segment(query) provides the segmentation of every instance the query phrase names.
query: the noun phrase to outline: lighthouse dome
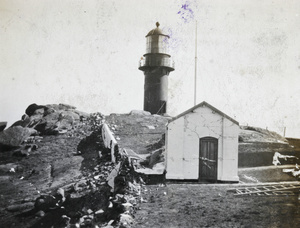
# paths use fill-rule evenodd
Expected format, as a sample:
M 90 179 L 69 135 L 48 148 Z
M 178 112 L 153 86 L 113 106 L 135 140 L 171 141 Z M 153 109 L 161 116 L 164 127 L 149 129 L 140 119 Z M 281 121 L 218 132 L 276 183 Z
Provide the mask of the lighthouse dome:
M 169 36 L 163 33 L 163 32 L 159 27 L 160 23 L 159 25 L 159 22 L 156 22 L 156 26 L 158 26 L 156 28 L 151 30 L 146 36 L 146 37 L 154 35 L 160 35 L 165 36 L 169 38 Z

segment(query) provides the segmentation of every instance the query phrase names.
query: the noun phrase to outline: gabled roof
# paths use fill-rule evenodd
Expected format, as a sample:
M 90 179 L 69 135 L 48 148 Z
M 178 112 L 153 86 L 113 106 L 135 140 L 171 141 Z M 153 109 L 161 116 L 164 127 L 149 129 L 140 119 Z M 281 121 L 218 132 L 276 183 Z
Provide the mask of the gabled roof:
M 186 115 L 187 114 L 200 107 L 204 107 L 205 106 L 211 109 L 216 112 L 223 117 L 226 118 L 236 124 L 239 125 L 239 122 L 230 117 L 216 108 L 204 101 L 195 106 L 178 115 L 177 116 L 172 118 L 173 119 L 168 122 L 171 122 L 181 117 Z

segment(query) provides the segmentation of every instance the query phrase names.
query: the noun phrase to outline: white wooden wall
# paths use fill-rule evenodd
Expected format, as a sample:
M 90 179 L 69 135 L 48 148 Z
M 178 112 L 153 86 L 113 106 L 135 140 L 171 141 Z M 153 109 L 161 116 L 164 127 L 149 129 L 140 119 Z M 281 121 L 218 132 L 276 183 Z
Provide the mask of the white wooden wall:
M 218 172 L 217 176 L 218 180 L 227 181 L 238 181 L 237 171 L 238 163 L 238 140 L 239 126 L 228 119 L 224 117 L 207 107 L 203 106 L 204 107 L 199 107 L 193 111 L 169 123 L 166 136 L 166 148 L 167 152 L 166 167 L 167 170 L 166 179 L 198 179 L 199 175 L 199 139 L 203 137 L 213 137 L 218 139 Z

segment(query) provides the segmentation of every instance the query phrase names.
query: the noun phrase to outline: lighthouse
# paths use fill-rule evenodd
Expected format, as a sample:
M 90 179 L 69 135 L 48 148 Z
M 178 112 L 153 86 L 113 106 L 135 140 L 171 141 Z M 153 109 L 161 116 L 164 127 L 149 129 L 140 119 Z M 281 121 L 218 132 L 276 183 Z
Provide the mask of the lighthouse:
M 172 59 L 170 54 L 168 54 L 168 41 L 170 37 L 164 33 L 159 27 L 160 24 L 157 21 L 156 28 L 150 31 L 146 36 L 146 52 L 141 59 L 139 65 L 139 70 L 143 71 L 145 76 L 144 89 L 144 110 L 148 111 L 152 114 L 165 114 L 167 110 L 168 92 L 168 76 L 171 71 L 174 71 L 174 63 Z

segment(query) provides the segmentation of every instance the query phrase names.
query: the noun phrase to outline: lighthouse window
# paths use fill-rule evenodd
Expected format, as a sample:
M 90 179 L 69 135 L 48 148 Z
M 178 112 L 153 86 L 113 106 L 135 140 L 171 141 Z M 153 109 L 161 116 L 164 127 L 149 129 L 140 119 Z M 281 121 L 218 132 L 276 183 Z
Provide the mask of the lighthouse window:
M 149 35 L 146 39 L 146 53 L 151 53 L 152 43 L 151 35 L 150 37 Z
M 148 36 L 146 40 L 146 53 L 167 53 L 168 39 L 168 37 L 159 35 L 151 35 L 153 36 Z
M 167 53 L 168 39 L 168 37 L 164 36 L 159 36 L 158 42 L 159 52 L 160 53 Z

